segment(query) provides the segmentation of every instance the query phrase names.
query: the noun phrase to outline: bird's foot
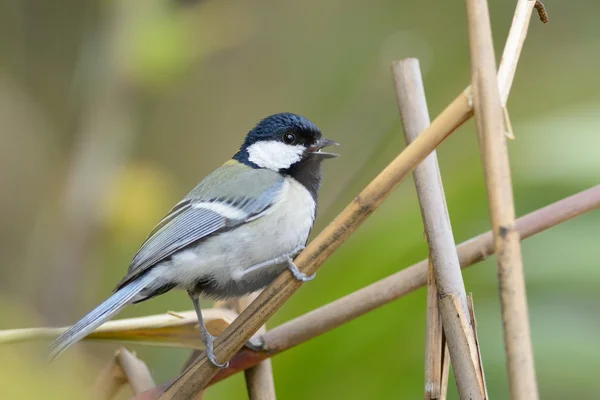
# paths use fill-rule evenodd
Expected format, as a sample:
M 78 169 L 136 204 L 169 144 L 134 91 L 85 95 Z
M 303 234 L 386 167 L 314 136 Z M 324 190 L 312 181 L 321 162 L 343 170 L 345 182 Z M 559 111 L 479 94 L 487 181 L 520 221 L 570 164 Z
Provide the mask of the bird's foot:
M 245 347 L 257 352 L 263 351 L 265 348 L 264 346 L 265 344 L 263 339 L 262 336 L 256 336 L 258 337 L 253 337 L 245 343 Z
M 287 263 L 288 268 L 294 277 L 295 278 L 300 281 L 306 282 L 310 281 L 314 279 L 317 273 L 313 273 L 311 276 L 307 275 L 299 270 L 296 266 L 291 258 L 288 258 Z
M 215 337 L 211 335 L 206 338 L 206 352 L 208 360 L 216 367 L 224 369 L 229 367 L 229 361 L 224 364 L 221 364 L 217 362 L 216 356 L 214 353 L 213 344 Z

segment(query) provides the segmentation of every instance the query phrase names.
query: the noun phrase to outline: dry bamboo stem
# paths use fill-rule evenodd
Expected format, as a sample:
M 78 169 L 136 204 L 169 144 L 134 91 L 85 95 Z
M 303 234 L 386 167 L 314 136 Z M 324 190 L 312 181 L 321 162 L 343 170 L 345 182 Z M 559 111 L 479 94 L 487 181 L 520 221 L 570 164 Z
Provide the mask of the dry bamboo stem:
M 431 125 L 429 129 L 421 135 L 388 165 L 307 247 L 294 261 L 301 271 L 309 275 L 317 271 L 320 266 L 360 225 L 382 202 L 411 171 L 418 164 L 454 130 L 447 127 L 459 127 L 471 115 L 468 97 L 462 93 Z M 219 362 L 230 360 L 270 316 L 275 313 L 302 284 L 286 271 L 266 288 L 215 341 L 215 353 Z M 210 381 L 219 371 L 204 355 L 180 376 L 180 377 L 160 398 L 184 400 L 190 399 Z
M 247 389 L 250 400 L 265 400 L 276 399 L 275 387 L 274 382 L 271 359 L 267 358 L 251 368 L 245 370 L 245 376 Z M 262 328 L 258 331 L 262 333 L 266 332 L 266 328 Z
M 441 315 L 459 392 L 461 399 L 484 399 L 483 381 L 480 364 L 470 319 L 467 298 L 446 203 L 443 186 L 435 150 L 416 168 L 413 174 L 429 248 L 429 256 L 435 272 L 435 280 L 439 294 Z M 406 59 L 392 64 L 392 69 L 395 82 L 397 98 L 407 144 L 411 144 L 429 124 L 429 117 L 424 88 L 420 71 L 418 59 Z M 429 342 L 436 354 L 428 354 L 427 360 L 438 359 L 435 368 L 441 372 L 441 334 L 434 338 L 440 343 L 439 347 Z M 461 324 L 453 324 L 458 317 Z M 441 307 L 444 303 L 453 307 Z M 437 306 L 433 311 L 437 315 L 438 311 Z
M 477 330 L 477 320 L 475 315 L 474 304 L 473 300 L 472 293 L 469 293 L 468 298 L 469 312 L 471 321 L 473 328 L 475 343 L 477 349 L 477 353 L 479 357 L 479 364 L 482 370 L 480 371 L 483 382 L 483 387 L 485 392 L 483 396 L 487 399 L 489 398 L 487 390 L 487 386 L 486 384 L 484 371 L 482 366 L 483 366 L 481 355 L 480 347 Z
M 496 67 L 487 0 L 467 0 L 467 15 L 471 58 L 473 101 L 483 163 L 497 258 L 500 294 L 510 389 L 512 399 L 537 399 L 538 395 L 529 325 L 525 285 L 519 235 L 515 228 L 515 215 L 509 161 L 506 140 L 504 133 L 504 118 L 496 75 Z
M 518 0 L 511 26 L 519 29 L 510 29 L 506 42 L 502 56 L 499 70 L 497 75 L 499 91 L 502 104 L 505 108 L 509 96 L 517 66 L 518 56 L 521 52 L 525 40 L 528 32 L 529 23 L 531 18 L 532 12 L 536 2 L 531 0 Z
M 441 317 L 438 304 L 438 293 L 437 286 L 435 282 L 435 271 L 430 258 L 428 264 L 427 290 L 426 338 L 425 353 L 425 400 L 437 400 L 441 398 L 443 374 L 444 353 L 445 349 L 444 344 L 444 336 Z
M 212 384 L 250 367 L 265 359 L 296 346 L 340 326 L 392 301 L 400 298 L 426 285 L 427 277 L 428 260 L 424 260 L 392 275 L 301 316 L 287 322 L 267 332 L 263 337 L 265 350 L 260 352 L 243 349 L 231 361 L 230 368 L 221 371 L 210 383 Z M 600 184 L 528 214 L 516 220 L 516 227 L 523 240 L 536 234 L 600 207 Z M 487 258 L 494 253 L 493 233 L 489 231 L 457 245 L 457 250 L 461 267 L 466 268 Z M 135 400 L 147 400 L 157 398 L 166 386 L 162 385 L 138 397 Z
M 245 370 L 245 377 L 248 394 L 250 400 L 275 400 L 276 396 L 271 359 L 269 358 L 250 368 Z M 256 293 L 238 300 L 236 306 L 236 311 L 240 312 L 248 306 L 258 295 L 258 293 Z M 258 332 L 259 334 L 264 335 L 267 331 L 266 325 L 263 325 Z
M 197 316 L 194 310 L 177 313 L 170 312 L 164 314 L 108 321 L 85 338 L 85 340 L 92 339 L 107 340 L 125 342 L 130 341 L 153 345 L 204 349 L 204 345 L 200 339 Z M 64 332 L 67 328 L 29 328 L 5 330 L 0 330 L 0 345 L 33 340 L 53 338 Z M 210 308 L 203 311 L 206 327 L 211 334 L 218 335 L 235 319 L 237 313 L 224 309 Z
M 449 376 L 450 362 L 449 350 L 444 336 L 442 337 L 443 357 L 441 377 L 440 388 L 440 393 L 439 400 L 446 400 L 447 396 L 448 380 Z

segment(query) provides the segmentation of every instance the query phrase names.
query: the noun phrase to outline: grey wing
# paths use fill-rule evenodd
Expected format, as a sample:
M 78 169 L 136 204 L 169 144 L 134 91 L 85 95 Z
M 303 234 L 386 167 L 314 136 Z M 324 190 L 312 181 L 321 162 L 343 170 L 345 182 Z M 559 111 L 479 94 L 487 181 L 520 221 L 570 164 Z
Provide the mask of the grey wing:
M 127 274 L 118 285 L 117 289 L 139 276 L 153 266 L 180 250 L 202 239 L 226 229 L 230 229 L 246 222 L 260 217 L 273 203 L 281 186 L 281 182 L 277 182 L 257 198 L 237 197 L 222 197 L 208 200 L 192 199 L 186 199 L 173 208 L 170 212 L 155 228 L 140 248 L 132 261 Z M 227 217 L 211 208 L 203 208 L 202 205 L 209 205 L 215 203 L 235 208 L 237 214 L 235 219 Z

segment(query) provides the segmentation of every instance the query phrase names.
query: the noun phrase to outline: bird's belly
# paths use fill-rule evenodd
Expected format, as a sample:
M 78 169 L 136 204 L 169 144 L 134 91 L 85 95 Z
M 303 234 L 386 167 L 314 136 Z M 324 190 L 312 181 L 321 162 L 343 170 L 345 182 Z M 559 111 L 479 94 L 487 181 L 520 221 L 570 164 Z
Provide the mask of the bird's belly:
M 283 201 L 274 206 L 267 215 L 230 230 L 206 239 L 173 255 L 168 266 L 164 266 L 162 274 L 168 275 L 168 280 L 187 290 L 198 291 L 210 296 L 219 298 L 243 295 L 263 288 L 285 269 L 286 264 L 273 265 L 256 271 L 245 273 L 247 269 L 257 264 L 272 260 L 289 253 L 306 243 L 313 222 L 315 211 L 314 201 L 304 187 L 294 181 L 299 187 L 292 185 L 284 195 L 292 196 L 288 201 Z

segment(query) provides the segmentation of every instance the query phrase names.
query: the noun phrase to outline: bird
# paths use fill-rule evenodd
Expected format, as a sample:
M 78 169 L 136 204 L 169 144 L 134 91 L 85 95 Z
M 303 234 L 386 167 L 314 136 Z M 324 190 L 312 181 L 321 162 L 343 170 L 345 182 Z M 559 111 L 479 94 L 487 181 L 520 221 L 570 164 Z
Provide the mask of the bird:
M 322 180 L 322 161 L 339 155 L 321 150 L 340 143 L 323 137 L 320 129 L 305 117 L 286 112 L 271 115 L 259 121 L 247 134 L 241 146 L 232 158 L 208 175 L 164 216 L 150 233 L 133 258 L 126 274 L 118 284 L 111 296 L 59 336 L 47 349 L 48 360 L 52 361 L 72 345 L 85 337 L 128 305 L 141 302 L 175 289 L 185 290 L 192 301 L 198 318 L 200 333 L 208 359 L 217 367 L 226 368 L 229 362 L 220 365 L 215 355 L 213 345 L 215 338 L 208 332 L 204 323 L 199 301 L 200 296 L 216 299 L 236 298 L 263 289 L 287 268 L 297 280 L 308 281 L 315 277 L 300 272 L 292 260 L 305 248 L 317 214 L 318 196 Z

